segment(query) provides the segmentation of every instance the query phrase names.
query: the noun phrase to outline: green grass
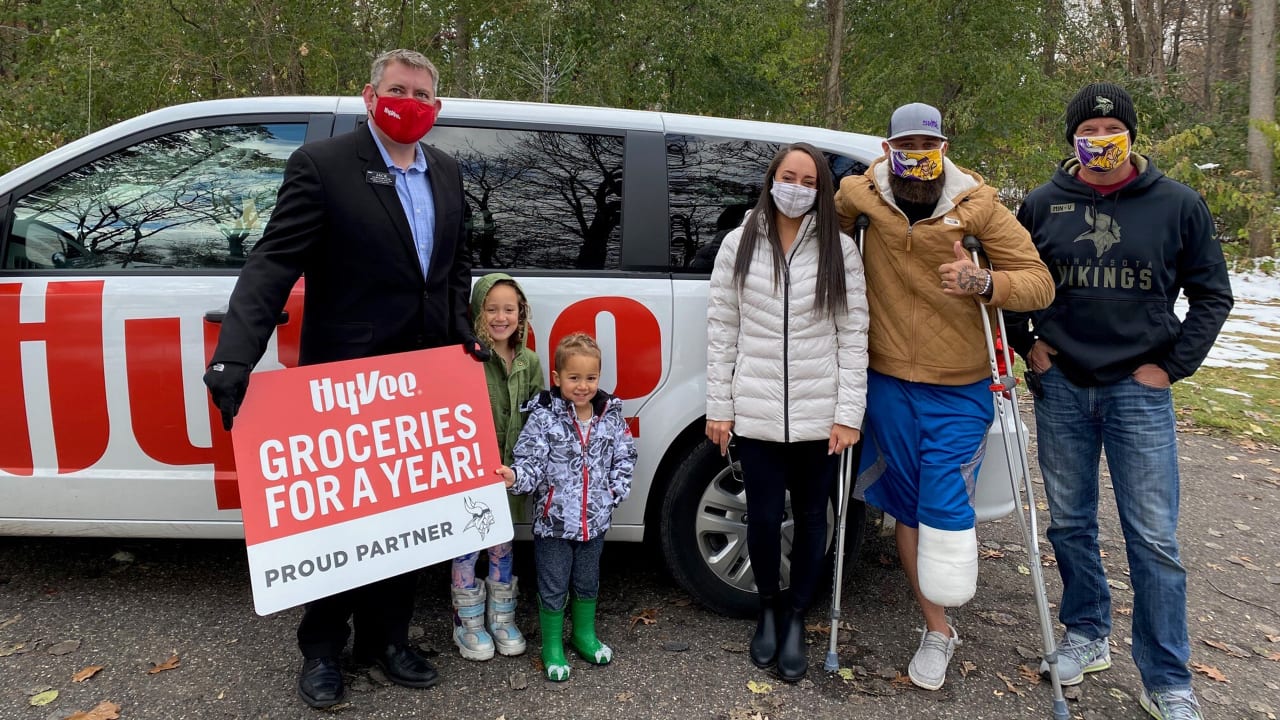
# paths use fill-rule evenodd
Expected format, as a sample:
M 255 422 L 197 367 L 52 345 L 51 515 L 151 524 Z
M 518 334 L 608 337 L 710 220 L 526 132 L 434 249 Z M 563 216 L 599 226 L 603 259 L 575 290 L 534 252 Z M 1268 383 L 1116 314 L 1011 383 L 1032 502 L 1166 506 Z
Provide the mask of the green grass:
M 1175 407 L 1180 422 L 1225 433 L 1235 437 L 1280 445 L 1280 361 L 1270 359 L 1265 370 L 1203 367 L 1193 376 L 1174 385 Z M 1261 350 L 1280 353 L 1280 343 L 1255 337 L 1250 343 Z M 1222 392 L 1224 388 L 1235 392 Z
M 1202 367 L 1191 377 L 1174 384 L 1174 406 L 1180 430 L 1193 428 L 1231 437 L 1276 445 L 1280 445 L 1280 360 L 1268 360 L 1266 369 L 1249 369 Z M 1269 338 L 1249 337 L 1250 344 L 1260 350 L 1280 354 L 1280 342 Z M 1022 378 L 1025 368 L 1020 357 L 1015 364 L 1017 376 Z M 1224 388 L 1235 392 L 1222 392 Z

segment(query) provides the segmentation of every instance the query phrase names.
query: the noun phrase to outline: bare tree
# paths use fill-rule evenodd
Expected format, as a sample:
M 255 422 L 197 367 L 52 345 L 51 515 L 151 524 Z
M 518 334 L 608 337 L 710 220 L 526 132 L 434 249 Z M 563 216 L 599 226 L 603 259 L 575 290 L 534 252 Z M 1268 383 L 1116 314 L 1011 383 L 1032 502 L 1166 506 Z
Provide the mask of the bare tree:
M 844 23 L 844 0 L 826 0 L 826 13 L 828 34 L 823 119 L 828 128 L 839 129 L 841 122 L 841 99 L 840 76 L 841 58 L 843 53 Z
M 511 73 L 519 79 L 533 87 L 541 102 L 549 102 L 552 95 L 561 82 L 572 73 L 577 64 L 578 52 L 576 48 L 566 50 L 555 46 L 552 41 L 550 22 L 543 26 L 541 47 L 529 48 L 521 44 L 513 36 L 512 40 L 519 50 L 521 57 L 519 63 L 510 68 Z
M 1275 124 L 1275 79 L 1276 69 L 1275 22 L 1276 0 L 1256 0 L 1251 4 L 1250 65 L 1250 103 L 1249 108 L 1248 149 L 1250 170 L 1257 176 L 1262 194 L 1266 197 L 1270 196 L 1273 186 L 1272 172 L 1275 159 L 1271 143 L 1261 129 L 1262 124 Z M 1251 218 L 1249 231 L 1251 255 L 1255 257 L 1270 255 L 1273 247 L 1272 223 L 1268 222 L 1273 211 L 1271 207 L 1264 207 Z

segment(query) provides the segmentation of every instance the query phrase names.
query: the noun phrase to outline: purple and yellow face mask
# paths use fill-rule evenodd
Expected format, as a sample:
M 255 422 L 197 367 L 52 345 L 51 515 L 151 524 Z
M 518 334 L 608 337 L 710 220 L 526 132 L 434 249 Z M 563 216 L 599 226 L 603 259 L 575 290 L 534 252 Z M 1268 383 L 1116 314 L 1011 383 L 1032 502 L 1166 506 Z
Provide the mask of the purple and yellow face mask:
M 906 179 L 922 181 L 934 180 L 942 175 L 943 167 L 943 154 L 941 148 L 927 150 L 911 151 L 890 149 L 889 155 L 891 172 L 896 176 Z
M 1082 136 L 1075 136 L 1075 145 L 1076 155 L 1083 168 L 1102 173 L 1109 172 L 1118 168 L 1127 160 L 1130 154 L 1130 135 L 1126 132 L 1111 135 L 1086 137 Z

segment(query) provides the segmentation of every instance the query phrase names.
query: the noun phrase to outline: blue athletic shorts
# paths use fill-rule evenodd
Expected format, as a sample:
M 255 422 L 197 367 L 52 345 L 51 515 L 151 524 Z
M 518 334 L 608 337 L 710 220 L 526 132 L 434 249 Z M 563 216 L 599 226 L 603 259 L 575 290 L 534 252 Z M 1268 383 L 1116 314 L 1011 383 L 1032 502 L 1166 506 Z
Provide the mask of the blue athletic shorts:
M 906 381 L 868 370 L 867 419 L 857 487 L 860 497 L 905 525 L 913 528 L 922 523 L 934 528 L 951 531 L 973 528 L 975 524 L 973 501 L 976 479 L 985 450 L 986 433 L 994 417 L 994 400 L 989 379 L 962 386 L 948 386 Z

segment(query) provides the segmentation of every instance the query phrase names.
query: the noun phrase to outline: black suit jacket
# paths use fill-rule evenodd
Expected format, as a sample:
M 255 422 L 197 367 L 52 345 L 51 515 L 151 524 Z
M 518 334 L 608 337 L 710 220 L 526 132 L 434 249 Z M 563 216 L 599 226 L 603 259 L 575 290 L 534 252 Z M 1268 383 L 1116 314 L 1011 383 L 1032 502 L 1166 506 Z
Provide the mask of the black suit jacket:
M 423 143 L 435 207 L 434 244 L 428 274 L 424 279 L 408 222 L 393 186 L 370 181 L 369 173 L 386 174 L 387 168 L 367 126 L 347 134 L 301 146 L 290 156 L 270 221 L 249 256 L 232 293 L 212 362 L 258 363 L 294 283 L 305 272 L 304 312 L 300 349 L 301 365 L 343 360 L 460 343 L 470 333 L 469 302 L 471 257 L 467 242 L 467 210 L 459 168 L 453 157 Z

